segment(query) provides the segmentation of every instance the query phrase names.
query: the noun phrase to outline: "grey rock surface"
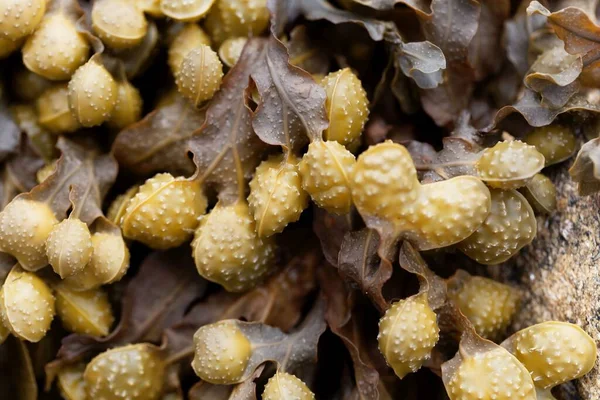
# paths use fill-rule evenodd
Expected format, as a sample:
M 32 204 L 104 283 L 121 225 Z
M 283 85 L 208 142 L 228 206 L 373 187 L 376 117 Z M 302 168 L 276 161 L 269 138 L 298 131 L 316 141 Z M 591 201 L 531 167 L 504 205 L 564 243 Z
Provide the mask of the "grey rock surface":
M 599 344 L 600 338 L 600 194 L 584 197 L 578 196 L 576 184 L 569 177 L 567 164 L 554 169 L 549 175 L 557 187 L 558 203 L 558 210 L 550 216 L 538 216 L 538 234 L 533 243 L 525 248 L 509 262 L 498 266 L 489 267 L 488 272 L 492 277 L 518 287 L 523 291 L 522 307 L 514 322 L 511 330 L 517 330 L 533 324 L 548 320 L 562 320 L 580 325 Z M 589 400 L 600 400 L 600 369 L 597 362 L 596 367 L 586 376 L 575 383 L 558 389 L 556 396 L 568 400 L 582 399 Z

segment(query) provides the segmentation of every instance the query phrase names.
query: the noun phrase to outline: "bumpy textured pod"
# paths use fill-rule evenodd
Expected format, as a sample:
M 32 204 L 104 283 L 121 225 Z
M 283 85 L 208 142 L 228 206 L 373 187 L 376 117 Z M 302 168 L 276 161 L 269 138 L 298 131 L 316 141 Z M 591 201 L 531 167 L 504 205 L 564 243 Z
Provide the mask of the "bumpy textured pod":
M 90 361 L 85 370 L 84 377 L 89 398 L 96 399 L 127 400 L 157 400 L 162 394 L 165 369 L 165 364 L 157 348 L 149 344 L 134 344 L 115 348 L 100 354 Z
M 359 139 L 369 114 L 367 96 L 358 77 L 348 68 L 331 73 L 322 80 L 321 84 L 325 89 L 327 95 L 326 102 L 326 108 L 330 122 L 328 127 L 323 134 L 325 140 L 334 140 L 346 146 L 347 146 Z
M 579 378 L 588 373 L 594 366 L 597 356 L 597 349 L 596 344 L 592 338 L 578 326 L 570 323 L 554 321 L 548 321 L 524 329 L 516 333 L 502 345 L 516 356 L 530 372 L 536 386 L 543 388 L 550 388 L 562 383 Z
M 18 104 L 10 107 L 10 111 L 17 126 L 28 135 L 32 145 L 36 148 L 36 152 L 47 162 L 52 162 L 51 160 L 55 155 L 56 137 L 38 124 L 38 118 L 34 104 L 29 104 Z
M 75 333 L 99 336 L 104 336 L 108 334 L 114 318 L 107 294 L 100 289 L 96 289 L 85 291 L 74 291 L 66 283 L 60 283 L 54 286 L 56 301 L 56 311 L 64 326 L 68 330 Z
M 499 346 L 491 350 L 474 354 L 465 354 L 455 368 L 450 377 L 444 377 L 444 383 L 450 400 L 479 400 L 483 399 L 506 400 L 536 400 L 536 391 L 529 373 L 519 361 L 507 351 Z M 443 374 L 446 375 L 447 371 L 442 367 Z
M 489 214 L 491 205 L 490 193 L 486 186 L 477 178 L 468 176 L 460 176 L 448 180 L 420 186 L 419 198 L 416 204 L 416 214 L 408 217 L 408 221 L 416 227 L 415 231 L 407 233 L 407 237 L 413 237 L 419 248 L 423 250 L 448 246 L 460 242 L 478 229 Z
M 121 226 L 125 237 L 142 242 L 150 247 L 158 249 L 165 249 L 179 246 L 191 238 L 193 231 L 198 225 L 198 218 L 206 212 L 207 200 L 198 183 L 181 177 L 177 178 L 167 173 L 161 173 L 149 179 L 140 187 L 138 192 L 129 202 L 121 221 Z
M 66 400 L 85 400 L 87 396 L 85 388 L 85 384 L 83 376 L 86 364 L 82 363 L 77 364 L 71 365 L 61 368 L 57 375 L 57 385 L 62 397 Z
M 415 213 L 414 204 L 418 198 L 420 184 L 411 158 L 406 148 L 388 141 L 370 148 L 359 156 L 357 163 L 351 176 L 352 182 L 352 193 L 354 201 L 358 209 L 366 214 L 388 219 L 407 220 L 408 216 Z M 410 229 L 414 227 L 406 226 Z
M 571 157 L 577 151 L 577 142 L 576 137 L 572 128 L 568 126 L 557 124 L 550 125 L 536 128 L 525 137 L 525 142 L 535 147 L 544 157 L 546 166 L 555 164 L 563 161 Z
M 107 214 L 108 219 L 115 224 L 120 224 L 121 219 L 125 213 L 128 204 L 131 199 L 136 195 L 139 190 L 140 185 L 134 185 L 124 193 L 116 197 L 111 204 L 108 209 Z
M 148 29 L 148 24 L 142 11 L 135 5 L 133 1 L 113 0 L 103 0 L 94 2 L 91 15 L 92 27 L 94 31 L 103 42 L 109 47 L 116 49 L 130 48 L 140 43 L 143 39 Z
M 542 174 L 536 174 L 521 191 L 529 203 L 536 212 L 548 214 L 556 210 L 557 204 L 557 199 L 556 188 L 553 182 L 546 176 Z
M 236 64 L 242 53 L 245 45 L 248 39 L 245 37 L 237 37 L 235 38 L 230 38 L 223 42 L 219 48 L 218 53 L 220 58 L 226 66 L 231 67 Z
M 21 198 L 17 198 L 10 202 L 0 214 L 0 249 L 16 258 L 25 270 L 36 270 L 48 265 L 45 246 L 48 236 L 53 228 L 58 222 L 53 212 L 47 204 Z
M 63 279 L 69 276 L 75 275 L 82 272 L 91 259 L 93 249 L 91 235 L 88 226 L 83 222 L 75 218 L 68 218 L 55 225 L 49 235 L 46 242 L 46 253 L 50 264 L 55 272 Z
M 60 12 L 55 12 L 45 16 L 39 27 L 27 40 L 22 50 L 24 65 L 30 70 L 48 79 L 55 80 L 62 80 L 69 79 L 78 67 L 87 61 L 90 48 L 83 34 L 77 31 L 74 20 Z
M 52 164 L 55 160 L 56 147 L 57 137 L 39 125 L 35 104 L 18 104 L 10 107 L 10 111 L 16 124 L 22 132 L 27 134 L 28 138 L 36 153 L 47 163 Z
M 68 90 L 69 108 L 79 123 L 86 127 L 98 125 L 109 119 L 116 103 L 118 90 L 114 79 L 104 66 L 93 57 L 88 62 L 77 69 L 68 84 Z
M 379 323 L 379 333 L 378 337 L 379 349 L 388 364 L 393 368 L 396 375 L 401 378 L 412 372 L 417 371 L 430 356 L 433 349 L 439 338 L 439 329 L 436 315 L 429 305 L 426 292 L 394 303 L 386 312 Z
M 298 220 L 302 212 L 308 205 L 308 194 L 303 190 L 301 178 L 298 169 L 298 160 L 291 156 L 288 160 L 284 161 L 282 156 L 269 158 L 258 166 L 250 183 L 250 194 L 248 198 L 248 202 L 256 223 L 256 230 L 259 236 L 268 236 L 282 231 L 287 224 Z
M 176 35 L 170 45 L 168 51 L 168 63 L 171 70 L 174 75 L 177 75 L 180 69 L 184 57 L 191 51 L 203 45 L 211 46 L 210 39 L 206 33 L 196 24 L 191 23 L 185 25 Z
M 12 269 L 0 291 L 0 307 L 3 324 L 18 338 L 32 342 L 37 342 L 43 338 L 49 329 L 55 313 L 55 300 L 50 289 L 45 282 L 33 273 L 24 270 L 18 265 Z
M 252 354 L 252 347 L 250 342 L 237 326 L 233 320 L 226 320 L 204 326 L 197 330 L 194 336 L 194 357 L 192 366 L 196 374 L 203 380 L 215 384 L 232 384 L 241 379 Z
M 0 345 L 3 344 L 8 337 L 11 333 L 9 329 L 4 325 L 4 323 L 0 317 Z
M 67 84 L 63 83 L 51 87 L 44 91 L 37 100 L 36 105 L 38 116 L 38 121 L 40 125 L 52 133 L 61 134 L 70 133 L 76 131 L 81 126 L 69 108 L 69 94 Z
M 92 235 L 93 254 L 90 262 L 80 273 L 66 278 L 64 281 L 70 287 L 76 290 L 87 290 L 118 281 L 124 276 L 129 266 L 130 254 L 123 238 L 119 232 L 97 232 Z
M 115 107 L 112 111 L 110 118 L 107 122 L 110 127 L 117 129 L 122 129 L 138 121 L 141 117 L 143 101 L 139 90 L 129 82 L 125 80 L 117 82 L 117 94 Z
M 227 39 L 233 37 L 254 36 L 258 36 L 267 28 L 269 20 L 269 12 L 267 8 L 267 0 L 216 0 L 207 17 L 205 25 L 208 32 L 212 39 L 219 45 Z
M 11 80 L 12 91 L 18 99 L 26 102 L 35 101 L 45 91 L 53 85 L 53 82 L 44 78 L 39 75 L 32 72 L 26 68 L 20 68 L 12 75 Z
M 160 0 L 160 8 L 163 14 L 169 17 L 179 21 L 189 22 L 198 20 L 208 13 L 215 0 Z
M 46 11 L 46 0 L 2 0 L 0 3 L 0 37 L 6 39 L 14 41 L 22 38 L 32 33 L 37 27 L 41 21 Z
M 302 185 L 305 191 L 309 193 L 314 202 L 320 207 L 337 214 L 344 214 L 350 211 L 352 200 L 350 188 L 350 175 L 356 161 L 354 155 L 337 142 L 333 141 L 315 141 L 309 145 L 308 151 L 304 155 L 299 165 L 299 170 L 302 177 Z
M 208 45 L 201 45 L 190 52 L 184 57 L 179 70 L 176 76 L 176 82 L 179 92 L 191 101 L 195 106 L 199 106 L 206 101 L 211 99 L 219 88 L 223 77 L 222 65 L 217 54 Z
M 541 171 L 545 164 L 544 156 L 536 150 L 535 146 L 528 145 L 520 141 L 516 140 L 499 142 L 494 146 L 483 151 L 480 157 L 475 164 L 479 177 L 492 187 L 506 190 L 511 189 L 515 189 L 523 186 L 537 173 Z
M 469 257 L 483 264 L 490 265 L 498 264 L 507 260 L 535 238 L 537 230 L 537 223 L 533 210 L 525 198 L 518 192 L 514 190 L 505 191 L 496 189 L 490 190 L 492 198 L 491 211 L 483 223 L 474 233 L 459 244 L 459 249 Z
M 477 333 L 484 337 L 493 339 L 505 331 L 516 311 L 519 303 L 519 296 L 516 290 L 509 286 L 484 277 L 472 276 L 460 270 L 455 276 L 448 281 L 448 295 L 456 304 L 473 325 Z
M 134 0 L 137 7 L 145 13 L 150 15 L 153 17 L 158 18 L 165 17 L 160 8 L 160 0 Z
M 56 169 L 57 160 L 53 160 L 39 169 L 36 173 L 36 178 L 39 184 L 40 183 L 41 183 L 47 179 L 47 178 L 53 174 Z
M 404 146 L 388 141 L 371 147 L 359 156 L 351 177 L 352 194 L 355 205 L 361 214 L 386 220 L 392 224 L 397 233 L 410 240 L 420 249 L 429 249 L 447 246 L 459 242 L 472 234 L 484 221 L 490 210 L 490 193 L 486 186 L 477 178 L 468 176 L 460 176 L 445 181 L 421 185 L 417 179 L 416 170 L 409 154 Z
M 274 256 L 274 243 L 268 238 L 260 238 L 257 234 L 254 220 L 251 215 L 247 202 L 238 202 L 230 206 L 222 206 L 218 204 L 208 215 L 202 218 L 192 243 L 193 255 L 199 274 L 208 280 L 221 284 L 226 290 L 235 292 L 244 291 L 254 287 L 267 276 L 270 271 Z
M 277 372 L 274 376 L 270 378 L 265 386 L 262 397 L 263 400 L 284 400 L 288 399 L 305 400 L 314 400 L 315 398 L 314 394 L 303 381 L 293 375 L 283 372 Z

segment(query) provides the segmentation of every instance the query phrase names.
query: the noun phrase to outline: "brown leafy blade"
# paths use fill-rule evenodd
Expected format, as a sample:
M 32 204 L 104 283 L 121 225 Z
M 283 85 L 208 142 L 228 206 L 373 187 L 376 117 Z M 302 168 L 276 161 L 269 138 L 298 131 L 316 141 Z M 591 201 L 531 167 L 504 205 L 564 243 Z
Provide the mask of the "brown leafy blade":
M 142 42 L 133 48 L 118 52 L 115 56 L 121 60 L 125 69 L 125 72 L 128 79 L 133 79 L 142 73 L 148 66 L 157 52 L 157 46 L 160 34 L 154 22 L 149 22 L 147 32 Z
M 442 70 L 446 67 L 446 63 L 443 52 L 434 44 L 426 42 L 405 43 L 395 26 L 391 23 L 364 17 L 349 11 L 337 9 L 324 0 L 300 0 L 300 10 L 305 17 L 310 20 L 324 19 L 334 24 L 347 23 L 359 24 L 365 28 L 373 40 L 378 41 L 385 40 L 390 44 L 395 61 L 396 68 L 400 68 L 405 75 L 414 79 L 418 86 L 424 88 L 432 88 L 437 86 L 441 81 Z
M 309 20 L 317 20 L 324 19 L 334 24 L 351 23 L 358 24 L 365 28 L 372 39 L 376 41 L 382 40 L 387 26 L 385 22 L 361 16 L 352 12 L 335 8 L 325 0 L 298 0 L 299 11 Z
M 342 243 L 337 264 L 340 275 L 350 282 L 358 287 L 361 292 L 366 294 L 380 311 L 387 309 L 388 303 L 382 293 L 383 286 L 392 277 L 392 264 L 389 257 L 381 257 L 387 250 L 382 249 L 382 242 L 380 238 L 380 234 L 374 229 L 364 228 L 364 229 L 346 234 Z
M 38 388 L 32 362 L 29 351 L 24 342 L 11 335 L 10 335 L 2 346 L 0 346 L 0 370 L 2 375 L 0 379 L 0 393 L 3 393 L 8 398 L 16 400 L 38 400 Z
M 421 90 L 421 101 L 423 108 L 432 118 L 438 126 L 446 126 L 451 124 L 460 114 L 463 110 L 467 108 L 473 92 L 474 87 L 473 85 L 474 77 L 472 69 L 463 65 L 452 64 L 448 66 L 444 72 L 443 83 L 437 87 L 427 90 Z
M 419 14 L 426 39 L 435 44 L 442 50 L 449 64 L 457 62 L 461 62 L 465 61 L 467 57 L 468 47 L 476 33 L 479 25 L 480 6 L 478 2 L 473 0 L 433 0 L 431 4 L 432 13 L 428 15 Z
M 418 13 L 426 14 L 430 14 L 430 2 L 426 0 L 348 0 L 351 2 L 369 7 L 377 10 L 386 11 L 392 10 L 395 6 L 400 4 L 405 5 L 409 7 Z
M 264 369 L 264 366 L 260 366 L 248 380 L 234 386 L 210 384 L 204 381 L 200 381 L 191 388 L 188 394 L 189 400 L 203 400 L 207 399 L 214 400 L 256 400 L 256 385 L 255 381 L 262 373 Z
M 200 381 L 193 386 L 190 390 L 187 397 L 191 400 L 202 400 L 206 399 L 223 400 L 229 400 L 233 389 L 232 385 L 217 385 L 208 383 L 204 381 Z
M 196 175 L 198 180 L 213 186 L 218 192 L 220 201 L 230 202 L 245 197 L 246 183 L 257 165 L 264 150 L 263 145 L 252 129 L 251 112 L 245 102 L 245 91 L 248 86 L 250 76 L 259 66 L 267 50 L 267 43 L 265 39 L 256 38 L 248 41 L 239 60 L 224 78 L 220 90 L 211 101 L 206 112 L 206 120 L 196 135 L 189 140 L 188 148 L 193 154 L 193 158 L 197 168 Z
M 250 321 L 260 321 L 272 326 L 276 326 L 286 332 L 291 330 L 301 318 L 303 308 L 307 300 L 307 296 L 316 289 L 316 280 L 315 276 L 317 268 L 322 267 L 322 257 L 316 249 L 293 258 L 280 273 L 271 278 L 264 287 L 260 287 L 244 296 L 243 302 L 247 310 L 241 316 Z M 247 307 L 252 304 L 252 308 Z
M 443 71 L 446 67 L 445 59 L 440 49 L 428 41 L 422 42 L 407 43 L 400 46 L 394 50 L 395 54 L 395 58 L 394 62 L 397 70 L 401 70 L 404 75 L 413 79 L 421 89 L 431 89 L 440 85 L 443 81 Z M 397 74 L 393 78 L 393 87 L 394 93 L 404 107 L 410 110 L 411 108 L 405 105 L 407 102 L 404 98 L 405 94 L 399 95 L 405 90 L 400 88 L 402 84 Z
M 271 32 L 278 37 L 281 37 L 287 24 L 296 19 L 300 13 L 300 0 L 267 0 L 267 6 L 271 15 Z
M 329 57 L 326 52 L 316 44 L 307 32 L 306 26 L 301 25 L 295 27 L 290 33 L 290 38 L 288 47 L 289 57 L 289 63 L 303 69 L 311 74 L 318 74 L 325 75 L 328 73 L 330 64 Z
M 199 304 L 193 308 L 183 321 L 166 332 L 166 344 L 164 348 L 168 363 L 173 364 L 183 361 L 188 367 L 194 353 L 193 346 L 193 335 L 199 327 L 221 320 L 230 319 L 237 325 L 250 341 L 254 350 L 243 377 L 236 383 L 241 383 L 251 378 L 259 367 L 267 361 L 273 361 L 279 364 L 281 370 L 292 373 L 309 364 L 316 359 L 318 339 L 326 327 L 323 316 L 324 310 L 324 301 L 319 300 L 299 327 L 294 332 L 287 334 L 278 328 L 259 322 L 245 322 L 238 320 L 246 311 L 246 306 L 250 309 L 259 304 L 253 304 L 244 296 L 221 292 L 207 301 Z M 278 297 L 277 301 L 284 302 L 287 300 Z M 214 390 L 207 386 L 204 390 Z
M 256 369 L 253 375 L 247 380 L 235 386 L 228 400 L 257 400 L 256 391 L 256 385 L 255 380 L 259 378 L 263 371 L 265 367 L 261 366 Z
M 159 343 L 166 328 L 180 321 L 190 304 L 202 295 L 206 287 L 206 281 L 199 277 L 187 249 L 181 248 L 164 252 L 154 252 L 144 260 L 137 274 L 129 283 L 123 298 L 120 323 L 109 336 L 103 338 L 74 334 L 65 337 L 55 360 L 46 366 L 46 384 L 49 388 L 57 373 L 63 366 L 72 364 L 109 348 L 130 343 L 142 342 Z
M 418 164 L 416 169 L 423 170 L 428 170 L 424 176 L 424 181 L 431 182 L 448 179 L 463 175 L 478 176 L 475 166 L 475 162 L 479 157 L 478 151 L 481 149 L 464 139 L 457 137 L 447 137 L 443 139 L 443 148 L 431 163 Z
M 422 90 L 421 99 L 423 107 L 439 126 L 444 126 L 453 122 L 458 116 L 462 110 L 466 109 L 472 94 L 475 74 L 468 62 L 468 48 L 478 29 L 480 10 L 480 6 L 478 2 L 471 0 L 434 0 L 431 5 L 432 15 L 419 15 L 426 39 L 436 45 L 442 50 L 447 62 L 447 67 L 444 71 L 443 83 L 430 90 Z
M 64 368 L 73 365 L 89 357 L 91 357 L 104 351 L 111 347 L 109 343 L 103 339 L 90 336 L 86 336 L 75 334 L 71 334 L 62 339 L 60 348 L 56 355 L 56 358 L 45 366 L 45 373 L 46 377 L 45 384 L 45 391 L 51 390 L 52 385 L 58 374 Z
M 540 96 L 532 90 L 526 89 L 521 97 L 515 104 L 502 107 L 496 114 L 491 124 L 483 129 L 484 132 L 488 132 L 496 128 L 501 128 L 512 123 L 519 122 L 514 120 L 514 116 L 520 116 L 531 126 L 536 127 L 548 125 L 559 115 L 567 112 L 576 111 L 581 111 L 595 113 L 600 113 L 600 106 L 598 99 L 600 96 L 600 91 L 596 89 L 582 90 L 573 95 L 564 106 L 556 109 L 550 109 L 543 106 Z
M 75 142 L 61 137 L 58 142 L 57 146 L 62 155 L 57 164 L 56 170 L 45 181 L 22 196 L 39 201 L 47 202 L 58 217 L 64 218 L 69 208 L 73 205 L 74 209 L 79 210 L 79 217 L 83 222 L 90 224 L 98 217 L 102 215 L 102 201 L 116 178 L 118 167 L 112 155 L 100 154 L 95 147 Z
M 322 257 L 315 248 L 292 258 L 285 267 L 265 284 L 238 298 L 222 312 L 221 319 L 236 318 L 243 318 L 248 321 L 256 321 L 277 327 L 286 332 L 291 330 L 301 318 L 303 308 L 307 300 L 307 296 L 316 289 L 316 270 L 322 265 Z
M 248 379 L 260 365 L 270 361 L 277 363 L 279 371 L 287 372 L 293 374 L 298 371 L 316 361 L 318 344 L 321 335 L 325 330 L 327 326 L 324 319 L 325 307 L 325 301 L 320 297 L 310 312 L 295 332 L 287 334 L 276 328 L 262 323 L 235 321 L 236 325 L 252 344 L 253 351 L 243 376 L 238 382 L 242 382 Z
M 392 103 L 387 95 L 390 91 L 398 102 L 402 111 L 407 115 L 414 114 L 420 107 L 417 97 L 417 91 L 413 86 L 409 79 L 405 76 L 399 64 L 399 57 L 391 57 L 383 71 L 380 79 L 375 88 L 371 101 L 370 107 L 372 109 L 384 102 Z M 378 143 L 384 139 L 387 132 L 391 129 L 391 125 L 383 124 L 378 122 L 374 124 L 373 121 L 383 120 L 381 117 L 375 116 L 374 119 L 370 119 L 365 129 L 364 136 L 365 134 L 366 144 L 373 144 Z M 384 129 L 373 129 L 373 127 L 380 128 Z M 390 50 L 393 52 L 393 45 Z M 378 133 L 373 136 L 373 132 Z
M 47 363 L 53 360 L 57 352 L 60 347 L 62 336 L 64 336 L 64 331 L 56 329 L 52 330 L 40 341 L 36 343 L 29 343 L 25 342 L 31 359 L 34 372 L 39 382 L 45 375 L 44 368 Z
M 18 153 L 14 155 L 5 162 L 0 173 L 0 210 L 4 208 L 14 197 L 20 193 L 29 191 L 37 185 L 36 171 L 45 164 L 37 153 L 33 151 L 28 139 L 24 138 L 21 142 L 20 149 Z
M 253 378 L 237 385 L 232 392 L 228 400 L 257 400 L 256 391 L 256 384 Z M 264 368 L 261 367 L 255 371 L 255 373 Z
M 531 63 L 529 58 L 535 54 L 535 45 L 532 39 L 542 31 L 547 30 L 546 25 L 546 18 L 540 15 L 528 15 L 523 9 L 512 18 L 506 21 L 504 26 L 505 30 L 504 37 L 507 58 L 515 68 L 519 76 L 523 78 L 528 70 Z
M 443 80 L 443 71 L 446 67 L 446 60 L 442 51 L 439 47 L 428 41 L 420 42 L 404 43 L 396 27 L 391 25 L 386 30 L 385 40 L 390 44 L 396 69 L 400 69 L 404 75 L 413 79 L 421 89 L 429 89 L 437 87 Z
M 263 58 L 251 74 L 251 78 L 256 85 L 260 96 L 260 100 L 257 108 L 252 117 L 252 127 L 260 139 L 268 144 L 281 146 L 288 152 L 298 152 L 309 140 L 317 140 L 321 138 L 323 130 L 328 127 L 328 120 L 325 109 L 326 94 L 324 89 L 314 80 L 310 74 L 290 63 L 287 49 L 277 38 L 271 36 L 266 47 Z
M 321 208 L 314 208 L 313 229 L 320 242 L 322 252 L 328 263 L 334 266 L 338 266 L 338 257 L 345 235 L 353 230 L 356 224 L 356 214 L 354 211 L 348 214 L 342 215 L 332 214 Z
M 569 173 L 574 181 L 576 181 L 578 185 L 578 190 L 580 195 L 590 195 L 600 190 L 600 137 L 589 141 L 582 146 L 578 154 L 574 163 L 570 168 Z
M 531 32 L 529 31 L 528 16 L 525 14 L 517 14 L 511 19 L 505 22 L 504 27 L 505 31 L 504 35 L 504 39 L 506 47 L 507 58 L 514 67 L 520 76 L 524 76 L 529 69 L 528 52 L 530 42 L 529 41 Z
M 402 245 L 399 255 L 399 265 L 405 270 L 418 276 L 421 285 L 420 292 L 428 292 L 428 300 L 431 307 L 435 310 L 440 308 L 446 303 L 447 295 L 447 291 L 445 281 L 430 270 L 418 251 L 406 240 Z
M 552 13 L 537 1 L 532 1 L 527 10 L 528 14 L 532 14 L 536 13 L 547 17 L 547 21 L 554 30 L 557 36 L 564 42 L 565 50 L 570 54 L 583 56 L 583 67 L 588 66 L 599 59 L 600 41 L 600 27 L 596 25 L 592 19 L 582 9 L 575 7 L 568 7 Z
M 142 264 L 138 273 L 128 286 L 123 302 L 121 323 L 112 337 L 120 343 L 135 342 L 146 342 L 157 343 L 161 341 L 164 330 L 182 319 L 185 312 L 191 303 L 202 296 L 206 288 L 206 281 L 198 275 L 191 257 L 187 249 L 180 248 L 164 252 L 156 252 L 147 257 Z
M 509 0 L 484 0 L 479 2 L 481 7 L 478 28 L 468 47 L 468 62 L 475 72 L 475 78 L 478 82 L 487 76 L 498 71 L 502 65 L 501 58 L 502 54 L 499 50 L 501 47 L 501 41 L 505 19 L 509 18 L 511 5 Z
M 437 87 L 443 80 L 442 73 L 446 66 L 446 61 L 443 53 L 437 46 L 430 42 L 429 41 L 419 42 L 406 43 L 399 46 L 397 50 L 397 60 L 403 73 L 414 80 L 421 89 L 429 89 Z
M 189 367 L 193 353 L 193 336 L 197 329 L 205 325 L 225 319 L 234 319 L 243 318 L 248 321 L 255 321 L 278 327 L 286 332 L 292 329 L 300 320 L 308 294 L 316 289 L 316 281 L 315 277 L 316 269 L 321 263 L 321 257 L 317 251 L 309 251 L 295 257 L 278 273 L 272 277 L 264 284 L 242 295 L 221 291 L 194 306 L 181 322 L 167 329 L 165 333 L 166 351 L 170 360 L 186 360 Z
M 472 125 L 472 116 L 470 112 L 466 110 L 463 110 L 457 119 L 455 128 L 450 135 L 451 138 L 456 139 L 460 139 L 464 141 L 469 146 L 471 151 L 475 152 L 481 149 L 484 141 L 483 135 L 481 135 L 477 129 Z
M 0 161 L 4 160 L 9 155 L 17 151 L 19 144 L 21 132 L 19 127 L 15 121 L 8 107 L 8 102 L 6 97 L 6 91 L 0 83 Z
M 414 140 L 409 140 L 401 142 L 409 152 L 412 159 L 416 167 L 417 166 L 433 164 L 438 156 L 438 153 L 435 149 L 431 144 L 425 142 L 421 142 Z
M 327 307 L 325 318 L 332 332 L 342 340 L 352 359 L 353 365 L 356 389 L 360 399 L 369 400 L 379 400 L 378 386 L 380 382 L 379 374 L 369 360 L 369 354 L 366 348 L 366 339 L 362 324 L 365 314 L 354 313 L 354 301 L 346 285 L 339 277 L 332 268 L 324 268 L 320 271 L 319 278 L 320 284 L 327 300 Z
M 423 183 L 429 183 L 463 175 L 467 175 L 478 176 L 475 166 L 475 161 L 480 157 L 479 152 L 483 149 L 481 144 L 482 138 L 478 131 L 471 124 L 471 116 L 469 112 L 463 111 L 459 116 L 456 122 L 456 127 L 450 136 L 443 138 L 443 149 L 431 156 L 432 147 L 416 142 L 408 148 L 418 171 L 424 171 L 423 179 Z
M 391 90 L 393 94 L 398 101 L 403 112 L 408 115 L 416 113 L 420 108 L 418 96 L 418 91 L 407 77 L 403 73 L 396 63 L 397 58 L 393 60 L 395 70 L 391 82 Z
M 191 175 L 195 169 L 192 162 L 186 155 L 189 140 L 203 124 L 205 119 L 205 110 L 198 110 L 188 101 L 177 93 L 173 100 L 155 110 L 138 122 L 121 131 L 115 139 L 112 151 L 121 166 L 136 174 L 144 176 L 163 171 L 167 171 L 177 175 Z
M 58 137 L 42 128 L 38 122 L 38 118 L 35 106 L 31 105 L 21 105 L 11 107 L 11 111 L 18 126 L 21 132 L 24 133 L 28 140 L 27 147 L 30 149 L 45 161 L 50 162 L 59 156 L 56 148 L 55 148 Z M 23 143 L 22 143 L 18 153 L 23 153 Z
M 568 54 L 560 47 L 554 47 L 546 51 L 538 57 L 531 67 L 524 81 L 525 85 L 531 89 L 539 93 L 542 97 L 542 103 L 547 105 L 551 108 L 559 108 L 565 105 L 574 94 L 581 88 L 577 79 L 582 71 L 583 65 L 581 57 Z

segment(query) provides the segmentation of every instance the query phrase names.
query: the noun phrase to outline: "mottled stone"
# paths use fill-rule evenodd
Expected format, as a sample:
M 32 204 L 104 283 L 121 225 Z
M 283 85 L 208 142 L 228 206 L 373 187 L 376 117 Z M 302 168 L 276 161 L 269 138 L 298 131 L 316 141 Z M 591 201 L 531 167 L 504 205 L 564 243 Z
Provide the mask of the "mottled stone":
M 600 230 L 600 194 L 584 197 L 578 196 L 576 185 L 568 176 L 568 165 L 564 165 L 547 174 L 556 185 L 558 205 L 557 211 L 546 218 L 540 219 L 538 235 L 531 245 L 527 246 L 515 257 L 503 265 L 489 268 L 490 274 L 501 281 L 517 284 L 523 291 L 522 305 L 513 322 L 512 329 L 518 330 L 539 322 L 550 320 L 566 321 L 580 326 L 598 343 L 600 339 L 600 254 L 598 237 Z M 569 386 L 561 387 L 557 395 L 559 399 L 573 400 L 578 399 L 595 400 L 600 398 L 600 369 L 597 364 L 591 372 L 575 383 L 576 391 Z

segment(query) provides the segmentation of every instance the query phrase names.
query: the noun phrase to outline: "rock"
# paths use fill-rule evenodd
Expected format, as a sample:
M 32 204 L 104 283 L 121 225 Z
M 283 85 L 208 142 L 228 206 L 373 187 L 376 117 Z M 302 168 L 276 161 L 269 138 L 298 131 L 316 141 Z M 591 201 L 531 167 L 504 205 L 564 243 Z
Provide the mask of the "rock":
M 569 162 L 554 168 L 549 175 L 557 187 L 558 210 L 549 217 L 538 216 L 538 235 L 532 244 L 522 249 L 520 253 L 508 262 L 498 266 L 489 267 L 488 272 L 496 279 L 517 286 L 523 293 L 521 309 L 512 325 L 512 330 L 518 330 L 530 325 L 548 320 L 558 320 L 578 324 L 598 343 L 600 339 L 600 246 L 600 194 L 582 197 L 577 194 L 577 186 L 571 179 L 568 173 Z M 582 399 L 587 400 L 600 400 L 600 370 L 598 363 L 590 373 L 572 385 L 563 385 L 556 395 L 560 398 L 568 400 Z

